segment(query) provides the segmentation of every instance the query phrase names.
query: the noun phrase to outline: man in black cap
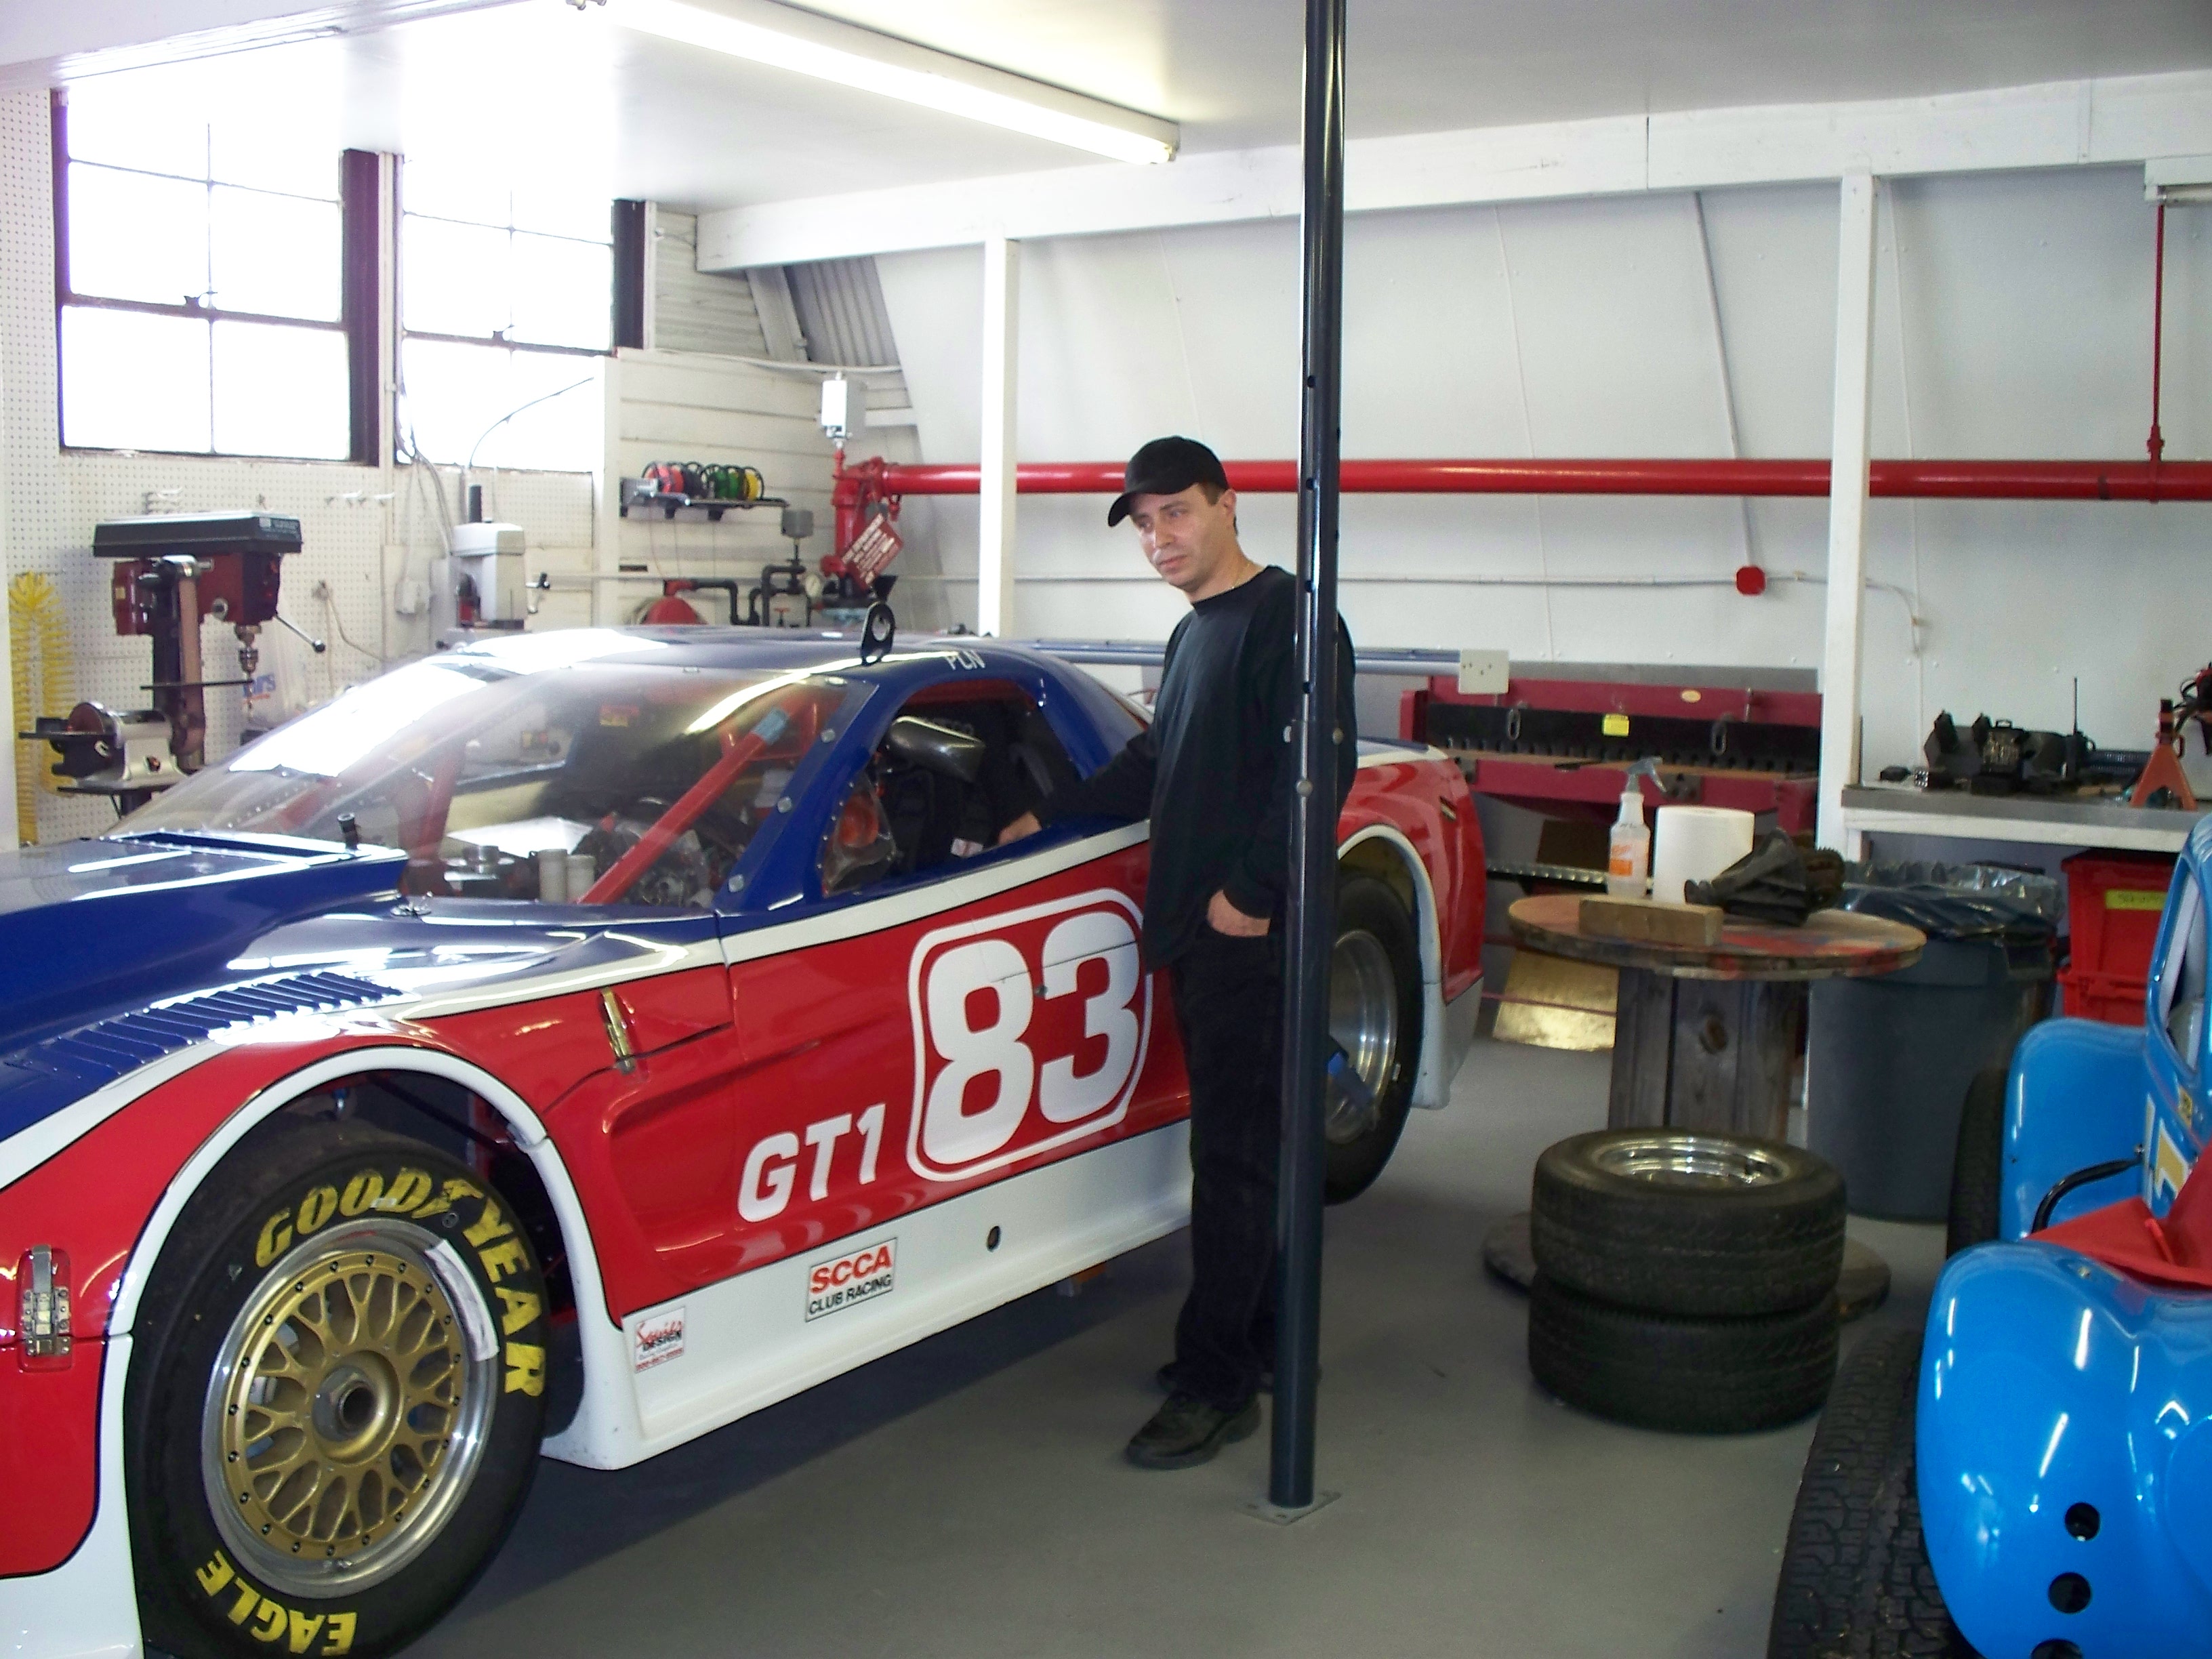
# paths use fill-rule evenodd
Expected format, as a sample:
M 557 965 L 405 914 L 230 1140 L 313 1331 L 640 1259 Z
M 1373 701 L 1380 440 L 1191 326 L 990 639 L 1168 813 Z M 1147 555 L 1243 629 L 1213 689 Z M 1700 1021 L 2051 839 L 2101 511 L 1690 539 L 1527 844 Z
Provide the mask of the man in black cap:
M 1235 495 L 1214 453 L 1187 437 L 1164 437 L 1144 445 L 1129 461 L 1108 524 L 1133 523 L 1147 561 L 1192 606 L 1169 639 L 1153 721 L 1097 773 L 1039 808 L 1045 822 L 1094 815 L 1152 822 L 1143 949 L 1147 968 L 1169 968 L 1191 1091 L 1193 1283 L 1176 1325 L 1175 1360 L 1160 1372 L 1170 1398 L 1127 1444 L 1129 1461 L 1146 1468 L 1191 1468 L 1258 1427 L 1257 1395 L 1273 1368 L 1276 1187 L 1281 1120 L 1282 934 L 1297 763 L 1293 738 L 1301 692 L 1292 641 L 1298 583 L 1288 571 L 1250 560 L 1238 544 Z M 1338 808 L 1357 767 L 1351 642 L 1339 624 Z M 1025 814 L 1002 830 L 1001 842 L 1036 831 L 1039 816 Z

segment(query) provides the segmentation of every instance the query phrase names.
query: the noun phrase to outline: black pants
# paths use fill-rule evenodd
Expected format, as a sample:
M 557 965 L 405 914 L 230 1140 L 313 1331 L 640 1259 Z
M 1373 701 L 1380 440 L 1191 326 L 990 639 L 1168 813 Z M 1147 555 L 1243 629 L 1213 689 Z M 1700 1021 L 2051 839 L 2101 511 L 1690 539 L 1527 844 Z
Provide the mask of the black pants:
M 1190 1084 L 1193 1283 L 1176 1324 L 1176 1356 L 1178 1387 L 1220 1408 L 1238 1409 L 1255 1395 L 1262 1365 L 1272 1367 L 1275 1337 L 1275 1215 L 1281 1118 L 1282 949 L 1279 930 L 1257 939 L 1236 939 L 1202 927 L 1198 940 L 1172 966 L 1172 990 Z

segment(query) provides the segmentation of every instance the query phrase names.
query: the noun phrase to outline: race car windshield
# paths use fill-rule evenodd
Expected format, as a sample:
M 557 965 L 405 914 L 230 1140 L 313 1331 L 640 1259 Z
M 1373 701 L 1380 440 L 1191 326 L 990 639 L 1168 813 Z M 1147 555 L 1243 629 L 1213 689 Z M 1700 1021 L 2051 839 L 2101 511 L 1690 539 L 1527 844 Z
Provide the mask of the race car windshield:
M 258 832 L 343 842 L 349 828 L 361 842 L 406 851 L 410 861 L 400 885 L 409 894 L 707 907 L 761 823 L 774 814 L 793 771 L 848 689 L 835 675 L 728 671 L 670 665 L 585 660 L 520 673 L 505 660 L 456 653 L 411 665 L 348 692 L 168 791 L 122 821 L 116 831 Z

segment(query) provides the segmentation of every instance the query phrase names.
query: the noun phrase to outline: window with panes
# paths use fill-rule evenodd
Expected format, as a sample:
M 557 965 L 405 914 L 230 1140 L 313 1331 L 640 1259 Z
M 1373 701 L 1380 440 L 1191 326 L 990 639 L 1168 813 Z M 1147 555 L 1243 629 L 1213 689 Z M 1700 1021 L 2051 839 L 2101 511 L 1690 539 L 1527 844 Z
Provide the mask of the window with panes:
M 349 338 L 342 308 L 343 226 L 338 154 L 254 142 L 212 125 L 155 113 L 94 88 L 55 104 L 57 258 L 62 441 L 72 447 L 342 460 L 356 452 L 349 393 Z
M 468 170 L 408 161 L 401 172 L 399 444 L 403 453 L 440 463 L 584 471 L 599 465 L 604 427 L 596 361 L 611 349 L 613 256 L 608 201 L 514 189 Z

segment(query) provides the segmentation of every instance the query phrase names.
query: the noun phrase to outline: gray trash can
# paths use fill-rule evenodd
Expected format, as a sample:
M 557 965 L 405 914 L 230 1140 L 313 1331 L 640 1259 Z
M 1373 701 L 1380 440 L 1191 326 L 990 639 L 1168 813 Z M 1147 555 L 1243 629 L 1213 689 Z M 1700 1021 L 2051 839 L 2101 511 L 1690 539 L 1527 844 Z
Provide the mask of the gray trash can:
M 1819 981 L 1811 989 L 1808 1059 L 1808 1144 L 1842 1171 L 1851 1212 L 1887 1219 L 1937 1222 L 1946 1218 L 1960 1109 L 1970 1082 L 1983 1067 L 2007 1062 L 2019 1037 L 2047 1011 L 2054 968 L 2055 924 L 2027 905 L 1983 892 L 1918 884 L 1902 887 L 1847 886 L 1844 908 L 1913 925 L 1929 936 L 1927 950 L 1913 967 L 1881 977 Z

